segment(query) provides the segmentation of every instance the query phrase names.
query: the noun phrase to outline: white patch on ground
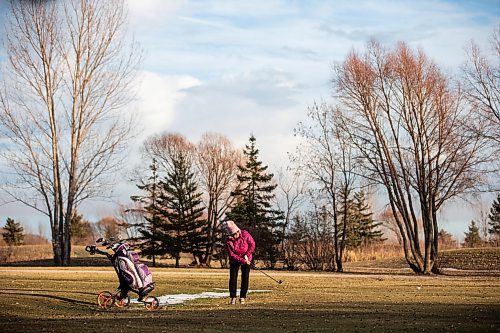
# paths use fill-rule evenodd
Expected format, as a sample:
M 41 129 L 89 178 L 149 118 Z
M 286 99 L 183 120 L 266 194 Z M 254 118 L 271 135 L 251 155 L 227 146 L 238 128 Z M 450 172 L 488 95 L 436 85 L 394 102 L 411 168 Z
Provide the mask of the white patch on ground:
M 229 292 L 204 292 L 197 294 L 177 294 L 171 295 L 155 296 L 158 298 L 160 305 L 170 305 L 181 304 L 188 301 L 192 301 L 197 299 L 212 298 L 220 298 L 229 297 Z M 268 292 L 271 290 L 249 290 L 248 293 L 263 292 Z M 140 303 L 135 299 L 131 299 L 129 303 L 136 303 L 134 304 Z M 239 295 L 239 289 L 238 292 Z

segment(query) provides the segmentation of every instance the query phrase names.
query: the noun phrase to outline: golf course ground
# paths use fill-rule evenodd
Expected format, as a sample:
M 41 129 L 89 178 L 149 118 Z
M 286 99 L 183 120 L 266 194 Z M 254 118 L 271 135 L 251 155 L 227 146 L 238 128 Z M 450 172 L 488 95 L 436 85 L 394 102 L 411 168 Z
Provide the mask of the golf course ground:
M 3 265 L 0 269 L 0 332 L 261 332 L 500 332 L 500 270 L 464 270 L 453 268 L 445 269 L 443 275 L 419 276 L 402 267 L 372 267 L 373 265 L 347 265 L 344 273 L 324 272 L 292 272 L 280 270 L 265 270 L 268 275 L 285 282 L 279 284 L 257 270 L 251 272 L 250 289 L 267 291 L 249 294 L 246 304 L 228 305 L 228 298 L 205 298 L 174 305 L 162 303 L 156 311 L 149 311 L 141 304 L 131 304 L 125 308 L 112 307 L 108 309 L 99 308 L 96 301 L 99 292 L 105 290 L 113 291 L 118 284 L 114 268 L 104 266 L 54 267 Z M 162 268 L 152 267 L 156 288 L 150 295 L 159 297 L 164 295 L 191 294 L 227 290 L 228 271 L 223 269 L 175 268 Z

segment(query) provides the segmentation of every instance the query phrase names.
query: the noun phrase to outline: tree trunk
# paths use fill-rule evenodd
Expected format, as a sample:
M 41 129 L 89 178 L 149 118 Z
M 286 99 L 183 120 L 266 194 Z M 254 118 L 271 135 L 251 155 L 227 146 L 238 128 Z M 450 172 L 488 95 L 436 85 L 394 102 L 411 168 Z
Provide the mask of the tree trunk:
M 205 258 L 205 264 L 207 267 L 211 267 L 211 262 L 213 258 L 213 256 L 214 255 L 210 254 Z
M 69 266 L 71 262 L 71 244 L 70 231 L 71 217 L 67 215 L 64 222 L 65 227 L 63 233 L 63 258 L 62 265 L 65 266 Z
M 336 258 L 336 271 L 339 272 L 343 272 L 343 265 L 342 258 Z
M 53 238 L 52 242 L 53 252 L 53 256 L 54 264 L 57 266 L 61 266 L 62 264 L 62 251 L 59 243 L 58 240 Z

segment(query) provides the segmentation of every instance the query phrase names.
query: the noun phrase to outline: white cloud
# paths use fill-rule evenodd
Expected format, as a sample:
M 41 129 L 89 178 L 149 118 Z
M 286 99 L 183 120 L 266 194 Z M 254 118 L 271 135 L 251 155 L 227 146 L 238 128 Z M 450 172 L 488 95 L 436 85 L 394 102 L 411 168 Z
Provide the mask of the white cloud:
M 128 0 L 128 6 L 131 19 L 134 25 L 152 25 L 157 24 L 175 15 L 187 2 L 186 0 L 167 0 L 169 1 L 161 0 Z
M 177 104 L 181 102 L 186 94 L 181 90 L 199 85 L 200 81 L 195 78 L 188 76 L 165 76 L 152 72 L 145 71 L 140 74 L 138 82 L 141 82 L 136 88 L 137 99 L 134 104 L 133 107 L 139 115 L 140 119 L 139 127 L 144 130 L 142 139 L 147 136 L 164 131 L 170 126 L 175 116 L 175 109 Z
M 260 136 L 278 133 L 286 135 L 291 135 L 293 127 L 305 112 L 304 97 L 297 84 L 294 77 L 290 73 L 275 69 L 252 71 L 225 75 L 215 80 L 205 82 L 201 85 L 196 86 L 184 90 L 185 97 L 179 105 L 171 127 L 171 131 L 179 131 L 192 140 L 196 140 L 203 133 L 209 131 L 220 132 L 232 140 L 247 139 L 251 131 Z

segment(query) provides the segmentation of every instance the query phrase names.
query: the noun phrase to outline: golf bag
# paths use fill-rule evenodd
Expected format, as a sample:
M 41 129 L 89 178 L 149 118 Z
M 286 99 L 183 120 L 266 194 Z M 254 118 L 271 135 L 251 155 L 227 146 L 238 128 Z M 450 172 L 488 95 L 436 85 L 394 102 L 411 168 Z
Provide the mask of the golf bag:
M 125 294 L 129 290 L 136 290 L 141 298 L 143 297 L 154 289 L 154 285 L 151 272 L 147 266 L 139 262 L 139 255 L 135 252 L 130 250 L 126 243 L 119 243 L 114 245 L 117 248 L 112 248 L 115 252 L 114 257 L 112 261 L 119 278 L 120 284 L 120 288 Z
M 158 298 L 148 295 L 155 287 L 150 270 L 145 264 L 140 263 L 138 254 L 130 250 L 128 245 L 122 241 L 114 242 L 114 238 L 110 237 L 108 241 L 102 238 L 97 239 L 96 243 L 106 247 L 107 250 L 111 249 L 113 253 L 99 249 L 96 244 L 86 246 L 84 249 L 92 255 L 98 254 L 106 256 L 111 262 L 119 279 L 119 287 L 113 292 L 103 291 L 99 294 L 97 299 L 98 305 L 102 308 L 106 308 L 114 306 L 121 307 L 125 307 L 129 305 L 130 301 L 129 290 L 139 295 L 137 302 L 143 302 L 147 310 L 156 310 L 159 306 L 159 302 Z

